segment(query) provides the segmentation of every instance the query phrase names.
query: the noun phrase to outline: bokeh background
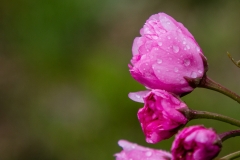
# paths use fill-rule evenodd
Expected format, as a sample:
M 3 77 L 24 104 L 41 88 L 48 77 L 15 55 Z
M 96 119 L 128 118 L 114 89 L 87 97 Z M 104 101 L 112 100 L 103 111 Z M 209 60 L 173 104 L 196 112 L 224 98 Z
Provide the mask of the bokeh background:
M 236 92 L 240 94 L 240 70 L 227 57 L 226 52 L 229 51 L 235 59 L 240 59 L 240 1 L 210 0 L 185 0 L 181 1 L 175 0 L 120 0 L 43 0 L 39 1 L 23 0 L 0 0 L 0 160 L 114 160 L 113 155 L 122 149 L 116 144 L 119 139 L 125 139 L 149 147 L 170 150 L 173 138 L 154 145 L 150 145 L 146 143 L 135 113 L 143 105 L 129 100 L 127 96 L 129 92 L 142 90 L 145 88 L 131 78 L 127 66 L 131 58 L 131 47 L 134 37 L 139 36 L 139 30 L 150 15 L 160 12 L 165 12 L 184 24 L 195 37 L 208 59 L 209 65 L 208 75 L 212 78 Z M 198 89 L 183 98 L 190 108 L 215 112 L 240 119 L 240 105 L 231 99 L 213 91 L 202 89 Z M 236 128 L 227 124 L 211 120 L 195 120 L 188 125 L 197 124 L 203 124 L 209 127 L 214 127 L 219 133 Z M 236 137 L 225 142 L 221 156 L 240 149 L 240 138 Z

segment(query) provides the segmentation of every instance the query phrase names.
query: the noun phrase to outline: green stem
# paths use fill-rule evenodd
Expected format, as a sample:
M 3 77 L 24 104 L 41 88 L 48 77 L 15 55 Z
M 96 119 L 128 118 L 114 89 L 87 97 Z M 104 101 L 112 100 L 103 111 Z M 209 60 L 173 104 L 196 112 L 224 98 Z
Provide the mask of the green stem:
M 239 151 L 232 153 L 221 158 L 219 159 L 222 160 L 232 160 L 240 157 L 240 151 Z
M 236 61 L 233 59 L 229 52 L 227 52 L 227 54 L 230 59 L 236 66 L 240 68 L 240 60 Z
M 233 137 L 240 136 L 240 130 L 231 130 L 233 131 L 229 131 L 219 134 L 220 139 L 221 137 L 222 142 L 228 139 Z
M 240 97 L 239 95 L 235 93 L 223 86 L 209 78 L 210 77 L 204 76 L 200 82 L 197 86 L 198 87 L 210 89 L 221 93 L 233 99 L 239 103 L 240 103 Z
M 188 109 L 185 113 L 189 119 L 189 120 L 194 119 L 213 119 L 228 123 L 233 125 L 236 126 L 240 127 L 240 121 L 223 115 L 218 114 L 205 111 L 201 111 Z

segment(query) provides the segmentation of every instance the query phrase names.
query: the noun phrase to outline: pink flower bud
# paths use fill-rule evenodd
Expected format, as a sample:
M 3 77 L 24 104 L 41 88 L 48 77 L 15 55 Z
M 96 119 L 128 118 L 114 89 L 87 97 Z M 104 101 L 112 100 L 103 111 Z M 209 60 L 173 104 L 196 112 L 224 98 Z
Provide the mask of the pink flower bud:
M 171 160 L 172 157 L 171 154 L 165 151 L 153 149 L 148 148 L 140 146 L 136 144 L 134 144 L 124 140 L 120 140 L 118 143 L 123 149 L 124 150 L 119 153 L 115 154 L 116 158 L 116 160 Z
M 143 27 L 140 31 L 142 37 L 136 37 L 133 43 L 132 50 L 133 56 L 131 60 L 132 65 L 129 65 L 131 74 L 133 78 L 139 82 L 147 87 L 154 89 L 162 89 L 179 95 L 184 93 L 191 92 L 193 89 L 189 84 L 183 77 L 196 78 L 202 78 L 205 72 L 203 60 L 203 56 L 202 51 L 192 35 L 183 25 L 175 20 L 171 17 L 164 13 L 159 13 L 154 15 L 153 15 L 148 19 Z
M 171 149 L 173 157 L 173 160 L 211 160 L 215 157 L 217 156 L 221 149 L 221 143 L 220 139 L 216 133 L 213 129 L 208 129 L 203 126 L 191 126 L 189 127 L 184 129 L 176 135 L 175 139 L 172 145 L 172 149 Z
M 141 99 L 145 100 L 144 101 L 144 107 L 138 110 L 138 118 L 140 122 L 143 131 L 146 137 L 146 141 L 149 143 L 156 143 L 162 140 L 167 139 L 174 135 L 178 130 L 181 127 L 186 124 L 188 120 L 187 119 L 180 111 L 177 111 L 180 109 L 187 108 L 186 104 L 168 92 L 167 92 L 163 90 L 155 89 L 155 90 L 144 92 L 143 91 L 135 93 L 131 93 L 129 94 L 129 98 L 136 101 L 141 102 Z M 138 97 L 139 101 L 134 97 Z

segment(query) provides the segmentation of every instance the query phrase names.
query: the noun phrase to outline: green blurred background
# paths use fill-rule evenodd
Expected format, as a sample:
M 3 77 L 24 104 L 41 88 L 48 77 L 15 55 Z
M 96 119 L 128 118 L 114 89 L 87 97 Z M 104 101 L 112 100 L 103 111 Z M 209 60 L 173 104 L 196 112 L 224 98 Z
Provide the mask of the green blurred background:
M 131 78 L 127 66 L 131 58 L 131 47 L 134 37 L 139 36 L 139 31 L 149 16 L 159 12 L 165 12 L 184 24 L 195 37 L 208 59 L 209 65 L 208 76 L 240 94 L 240 69 L 233 65 L 225 53 L 229 51 L 235 59 L 240 59 L 240 1 L 210 0 L 174 0 L 170 1 L 164 0 L 83 0 L 44 0 L 40 1 L 20 0 L 1 0 L 0 5 L 0 150 L 0 160 L 114 160 L 113 155 L 121 150 L 116 143 L 120 139 L 125 139 L 142 145 L 169 150 L 173 138 L 154 145 L 150 145 L 146 143 L 135 113 L 143 105 L 129 100 L 127 96 L 129 92 L 142 90 L 145 88 Z M 203 89 L 198 89 L 183 98 L 190 108 L 211 111 L 224 114 L 240 120 L 240 106 L 234 101 L 216 92 Z M 213 127 L 219 132 L 237 128 L 212 120 L 193 120 L 190 124 L 204 124 L 208 127 Z M 221 156 L 240 149 L 240 138 L 236 137 L 225 142 Z

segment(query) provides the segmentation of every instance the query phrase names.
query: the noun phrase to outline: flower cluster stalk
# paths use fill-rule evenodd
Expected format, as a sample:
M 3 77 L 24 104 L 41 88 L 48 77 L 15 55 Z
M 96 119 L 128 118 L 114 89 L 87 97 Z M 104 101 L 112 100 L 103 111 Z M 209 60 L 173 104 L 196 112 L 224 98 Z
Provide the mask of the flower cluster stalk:
M 240 151 L 238 151 L 233 153 L 232 153 L 221 158 L 218 160 L 233 160 L 240 157 Z
M 221 137 L 222 142 L 228 139 L 233 137 L 240 136 L 240 130 L 231 130 L 233 131 L 229 131 L 219 134 L 220 139 Z
M 221 121 L 227 123 L 231 124 L 235 126 L 240 127 L 240 121 L 230 117 L 223 115 L 215 113 L 205 111 L 201 111 L 188 109 L 187 113 L 188 111 L 189 120 L 196 119 L 212 119 Z
M 197 87 L 204 88 L 205 88 L 219 92 L 231 98 L 239 103 L 240 103 L 240 96 L 234 92 L 230 90 L 218 83 L 214 81 L 210 78 L 206 76 L 200 81 L 200 82 L 197 86 Z

